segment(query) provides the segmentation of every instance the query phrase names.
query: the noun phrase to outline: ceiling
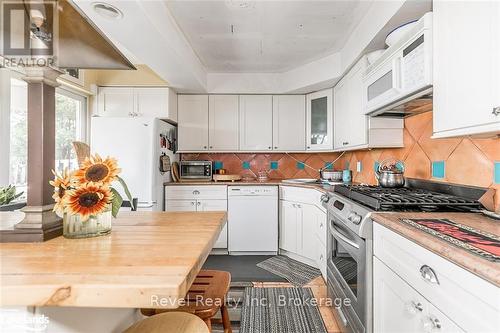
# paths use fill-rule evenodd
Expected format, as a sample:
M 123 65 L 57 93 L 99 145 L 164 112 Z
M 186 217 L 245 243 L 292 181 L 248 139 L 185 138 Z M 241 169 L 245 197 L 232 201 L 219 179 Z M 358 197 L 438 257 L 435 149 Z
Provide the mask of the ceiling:
M 371 4 L 369 0 L 303 1 L 243 1 L 237 0 L 203 1 L 170 1 L 165 2 L 177 23 L 208 72 L 247 72 L 274 73 L 286 71 L 340 50 L 353 30 L 367 12 Z

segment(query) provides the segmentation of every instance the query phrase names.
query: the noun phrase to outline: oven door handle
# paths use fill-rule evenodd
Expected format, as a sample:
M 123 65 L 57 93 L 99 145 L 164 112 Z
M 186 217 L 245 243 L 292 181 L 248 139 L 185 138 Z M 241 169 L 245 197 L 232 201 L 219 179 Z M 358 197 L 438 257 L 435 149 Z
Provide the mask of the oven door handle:
M 331 229 L 330 230 L 333 236 L 341 240 L 351 246 L 357 249 L 359 249 L 359 245 L 354 242 L 348 238 L 337 229 L 333 221 L 331 221 L 330 224 Z

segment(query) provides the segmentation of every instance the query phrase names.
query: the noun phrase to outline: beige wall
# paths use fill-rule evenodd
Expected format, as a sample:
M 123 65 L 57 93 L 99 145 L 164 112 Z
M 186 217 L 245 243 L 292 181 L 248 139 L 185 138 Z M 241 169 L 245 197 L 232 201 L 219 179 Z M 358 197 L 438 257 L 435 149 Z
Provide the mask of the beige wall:
M 135 65 L 137 70 L 84 70 L 85 89 L 90 90 L 90 86 L 93 84 L 100 86 L 168 86 L 168 82 L 159 77 L 155 72 L 145 65 Z

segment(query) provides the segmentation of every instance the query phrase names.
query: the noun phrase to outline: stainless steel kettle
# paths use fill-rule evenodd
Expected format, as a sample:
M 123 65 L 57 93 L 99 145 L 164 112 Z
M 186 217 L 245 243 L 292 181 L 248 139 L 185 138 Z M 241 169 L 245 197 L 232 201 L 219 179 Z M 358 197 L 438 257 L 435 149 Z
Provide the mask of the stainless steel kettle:
M 380 186 L 390 188 L 394 188 L 403 187 L 405 184 L 404 172 L 405 166 L 402 161 L 391 158 L 383 161 L 379 165 L 375 173 L 375 175 L 378 181 Z

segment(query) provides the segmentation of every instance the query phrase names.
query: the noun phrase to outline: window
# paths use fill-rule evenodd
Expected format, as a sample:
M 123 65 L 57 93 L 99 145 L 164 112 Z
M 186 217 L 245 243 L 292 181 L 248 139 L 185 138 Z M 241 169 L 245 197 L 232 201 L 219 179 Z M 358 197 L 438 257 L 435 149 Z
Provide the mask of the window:
M 6 110 L 9 121 L 8 132 L 1 135 L 1 141 L 6 140 L 8 149 L 8 159 L 0 162 L 0 167 L 8 169 L 8 177 L 0 177 L 0 185 L 12 184 L 17 186 L 19 191 L 26 191 L 27 187 L 27 83 L 22 80 L 12 73 L 8 82 L 10 86 L 8 91 L 10 92 L 9 106 Z M 86 97 L 71 92 L 61 88 L 57 88 L 55 97 L 56 111 L 56 143 L 55 156 L 56 160 L 54 169 L 60 173 L 66 168 L 73 170 L 78 166 L 76 155 L 72 147 L 72 141 L 85 141 L 86 125 Z
M 85 123 L 86 98 L 62 89 L 56 89 L 56 163 L 55 167 L 58 172 L 62 172 L 66 168 L 73 170 L 77 168 L 78 164 L 75 152 L 72 146 L 72 141 L 81 141 L 84 139 Z

